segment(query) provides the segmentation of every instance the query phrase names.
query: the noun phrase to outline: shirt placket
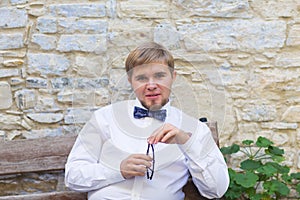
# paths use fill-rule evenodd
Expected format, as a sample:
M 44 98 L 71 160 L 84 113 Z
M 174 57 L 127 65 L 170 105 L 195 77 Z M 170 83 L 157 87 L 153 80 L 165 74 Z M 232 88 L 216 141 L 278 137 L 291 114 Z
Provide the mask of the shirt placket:
M 131 200 L 140 200 L 140 196 L 142 192 L 144 179 L 145 177 L 140 176 L 136 176 L 134 182 L 131 194 Z

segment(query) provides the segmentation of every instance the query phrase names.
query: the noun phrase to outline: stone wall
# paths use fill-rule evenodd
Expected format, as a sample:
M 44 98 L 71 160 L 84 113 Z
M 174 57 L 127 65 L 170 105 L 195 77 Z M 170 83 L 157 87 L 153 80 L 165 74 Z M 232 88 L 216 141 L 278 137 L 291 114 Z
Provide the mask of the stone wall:
M 118 100 L 133 98 L 131 89 L 125 79 L 124 60 L 129 51 L 139 44 L 146 41 L 155 41 L 164 45 L 172 51 L 176 60 L 176 68 L 179 75 L 172 94 L 174 104 L 195 117 L 205 117 L 218 122 L 221 146 L 228 145 L 246 139 L 254 139 L 261 135 L 269 138 L 286 150 L 286 164 L 299 171 L 300 167 L 300 41 L 300 0 L 275 0 L 267 1 L 255 0 L 207 1 L 189 0 L 185 1 L 179 0 L 86 0 L 0 0 L 0 137 L 4 140 L 31 138 L 69 134 L 76 134 L 93 110 Z

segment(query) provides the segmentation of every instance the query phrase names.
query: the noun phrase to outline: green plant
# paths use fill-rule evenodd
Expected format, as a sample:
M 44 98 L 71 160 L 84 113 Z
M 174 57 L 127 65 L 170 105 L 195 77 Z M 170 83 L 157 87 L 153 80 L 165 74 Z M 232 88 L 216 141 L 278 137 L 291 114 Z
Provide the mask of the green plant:
M 229 168 L 230 184 L 228 189 L 225 195 L 226 199 L 244 199 L 257 200 L 280 199 L 284 198 L 291 199 L 300 199 L 300 173 L 290 173 L 290 168 L 282 164 L 284 157 L 284 150 L 278 147 L 273 146 L 273 142 L 264 137 L 259 137 L 255 143 L 251 140 L 244 140 L 241 145 L 234 144 L 228 147 L 223 147 L 220 149 L 228 163 L 230 158 L 234 154 L 239 152 L 244 154 L 244 159 L 240 160 L 240 165 L 238 169 Z

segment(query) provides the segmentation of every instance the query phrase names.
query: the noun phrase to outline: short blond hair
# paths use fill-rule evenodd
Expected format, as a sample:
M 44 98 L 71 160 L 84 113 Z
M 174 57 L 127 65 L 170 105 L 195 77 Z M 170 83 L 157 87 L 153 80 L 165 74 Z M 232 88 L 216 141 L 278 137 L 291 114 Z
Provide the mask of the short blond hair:
M 132 51 L 129 54 L 127 58 L 125 63 L 126 71 L 128 75 L 131 75 L 131 70 L 135 67 L 144 64 L 155 63 L 159 63 L 167 65 L 172 73 L 174 70 L 174 59 L 171 53 L 163 46 L 154 42 L 148 42 L 150 43 L 145 43 L 137 47 Z

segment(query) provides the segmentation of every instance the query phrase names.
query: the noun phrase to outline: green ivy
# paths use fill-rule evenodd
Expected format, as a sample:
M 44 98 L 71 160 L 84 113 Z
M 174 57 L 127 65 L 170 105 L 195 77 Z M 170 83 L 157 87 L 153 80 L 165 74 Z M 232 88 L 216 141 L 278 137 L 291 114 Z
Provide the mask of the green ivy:
M 240 162 L 239 169 L 235 169 L 229 168 L 230 184 L 228 189 L 225 195 L 226 199 L 240 199 L 259 200 L 280 199 L 284 198 L 293 199 L 300 199 L 300 173 L 290 173 L 290 168 L 282 164 L 284 160 L 284 150 L 273 145 L 275 143 L 264 137 L 259 137 L 255 142 L 251 140 L 246 140 L 242 141 L 242 145 L 234 144 L 230 146 L 221 148 L 221 152 L 222 152 L 227 163 L 229 162 L 231 155 L 240 152 L 244 154 L 245 158 Z

